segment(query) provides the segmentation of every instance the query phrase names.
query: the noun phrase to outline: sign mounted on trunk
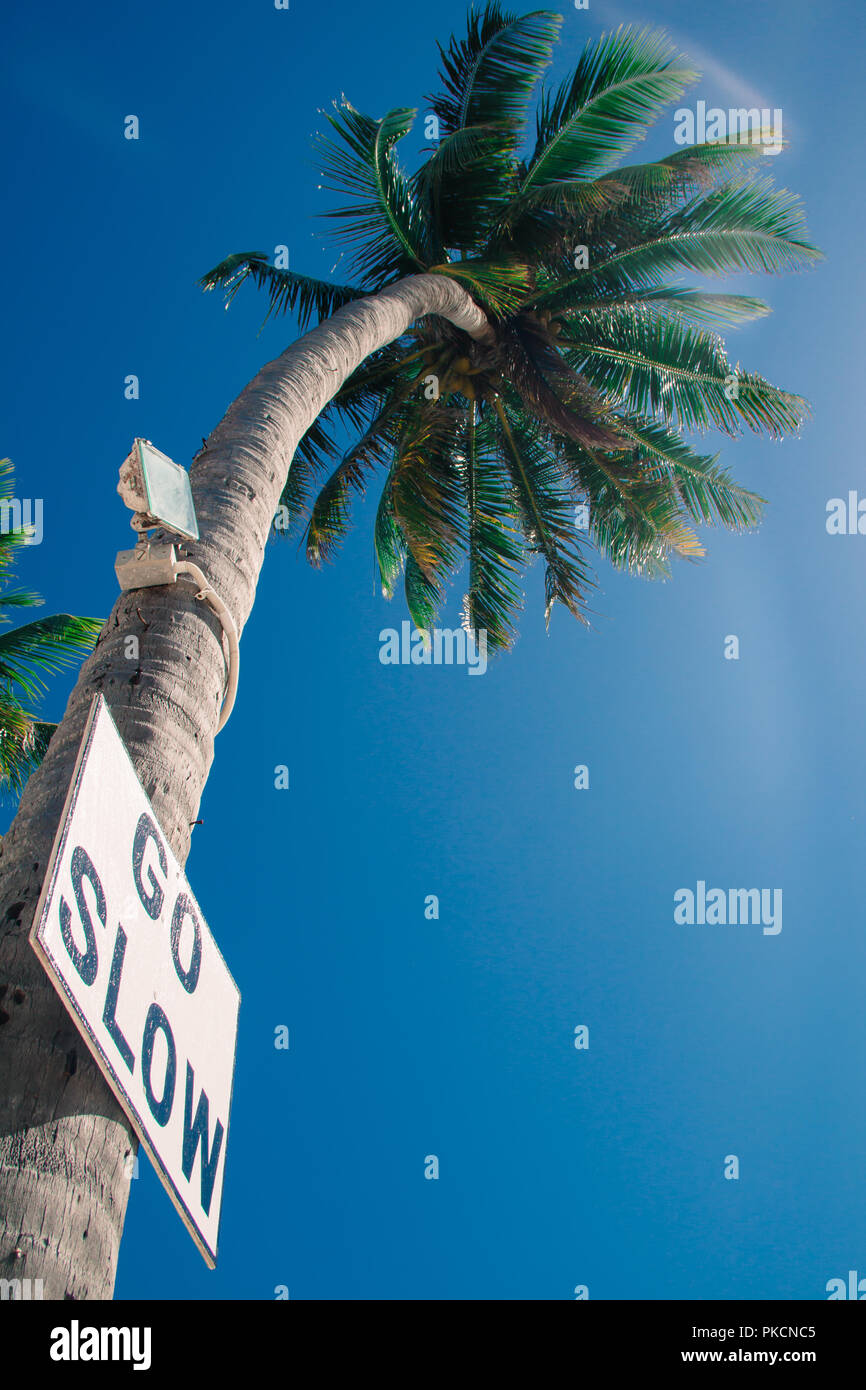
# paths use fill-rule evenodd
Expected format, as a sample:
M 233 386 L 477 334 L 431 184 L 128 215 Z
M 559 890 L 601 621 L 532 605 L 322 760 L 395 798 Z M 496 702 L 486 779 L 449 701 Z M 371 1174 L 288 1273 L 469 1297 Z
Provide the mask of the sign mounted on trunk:
M 229 1121 L 240 996 L 185 877 L 158 822 L 102 695 L 94 698 L 30 935 L 33 945 L 77 1027 L 150 1156 L 163 1183 L 210 1268 L 215 1263 Z

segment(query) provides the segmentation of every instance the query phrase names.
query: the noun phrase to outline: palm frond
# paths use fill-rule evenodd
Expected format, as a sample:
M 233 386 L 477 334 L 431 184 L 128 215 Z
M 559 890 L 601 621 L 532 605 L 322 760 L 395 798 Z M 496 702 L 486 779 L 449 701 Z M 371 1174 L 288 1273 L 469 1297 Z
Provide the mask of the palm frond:
M 37 719 L 0 694 L 0 790 L 16 796 L 20 793 L 29 776 L 43 759 L 51 737 L 57 726 Z
M 606 321 L 612 326 L 632 319 L 637 309 L 677 318 L 692 325 L 717 324 L 736 326 L 770 314 L 770 306 L 763 300 L 750 296 L 730 294 L 713 294 L 672 286 L 665 286 L 660 289 L 639 289 L 632 291 L 619 291 L 613 294 L 591 296 L 582 301 L 572 301 L 568 310 L 562 311 L 560 318 L 570 333 L 581 321 Z
M 725 143 L 695 146 L 651 163 L 622 166 L 594 179 L 566 179 L 555 183 L 526 186 L 513 196 L 502 211 L 485 255 L 510 247 L 525 256 L 531 253 L 539 267 L 559 275 L 570 273 L 574 244 L 591 242 L 595 263 L 616 251 L 631 248 L 655 234 L 661 225 L 687 202 L 718 187 L 721 176 L 738 185 L 753 176 L 760 163 L 761 145 Z
M 681 428 L 706 429 L 713 425 L 730 434 L 738 433 L 743 420 L 754 430 L 764 429 L 775 437 L 798 429 L 808 408 L 804 399 L 778 389 L 756 376 L 733 371 L 719 335 L 692 328 L 674 318 L 662 320 L 653 315 L 637 313 L 621 317 L 615 325 L 603 323 L 587 325 L 582 337 L 560 338 L 568 360 L 599 391 L 643 415 L 677 421 Z
M 445 275 L 459 282 L 489 314 L 503 318 L 515 313 L 524 300 L 531 282 L 529 268 L 518 262 L 502 261 L 498 264 L 494 262 L 468 259 L 431 267 L 431 272 Z
M 591 535 L 598 549 L 616 568 L 636 576 L 651 579 L 668 578 L 671 572 L 670 559 L 674 553 L 692 562 L 701 558 L 705 552 L 694 531 L 679 519 L 668 494 L 663 488 L 647 489 L 643 492 L 653 494 L 651 508 L 649 495 L 642 497 L 642 509 L 636 513 L 624 508 L 612 492 L 594 498 L 591 507 Z M 660 506 L 664 511 L 658 524 L 647 518 L 653 509 L 658 515 Z
M 687 523 L 680 497 L 669 476 L 657 467 L 647 467 L 636 454 L 611 457 L 576 446 L 572 440 L 562 444 L 563 458 L 590 510 L 590 535 L 597 547 L 616 567 L 646 578 L 666 577 L 670 571 L 669 559 L 672 554 L 694 561 L 705 553 L 695 532 Z
M 808 241 L 800 201 L 786 190 L 777 190 L 765 179 L 756 178 L 746 183 L 727 183 L 705 196 L 691 200 L 685 207 L 651 225 L 643 227 L 634 242 L 610 251 L 577 275 L 567 275 L 545 287 L 531 302 L 552 312 L 569 306 L 570 298 L 604 290 L 660 287 L 663 276 L 671 271 L 683 269 L 706 275 L 739 272 L 778 272 L 800 268 L 820 258 L 821 253 Z
M 12 621 L 1 611 L 7 608 L 15 609 L 39 606 L 43 603 L 43 599 L 37 592 L 29 590 L 4 590 L 0 596 L 0 623 Z
M 438 262 L 446 260 L 449 249 L 470 252 L 482 246 L 487 239 L 491 222 L 498 216 L 501 208 L 513 195 L 515 187 L 514 161 L 503 145 L 503 125 L 490 125 L 459 128 L 444 138 L 421 166 L 412 179 L 415 196 L 429 224 L 432 257 Z
M 313 504 L 305 534 L 306 555 L 310 563 L 318 567 L 332 558 L 349 529 L 352 493 L 364 496 L 369 472 L 375 466 L 385 464 L 400 424 L 394 420 L 394 402 L 390 402 L 373 421 L 361 437 L 343 455 L 340 461 L 320 490 Z
M 220 288 L 225 291 L 227 308 L 245 280 L 250 279 L 256 287 L 267 291 L 269 306 L 264 322 L 273 314 L 283 314 L 296 310 L 300 329 L 305 329 L 314 317 L 318 321 L 328 318 L 342 306 L 363 297 L 364 291 L 352 286 L 334 284 L 271 265 L 263 252 L 231 254 L 198 281 L 204 291 Z
M 429 98 L 446 137 L 465 127 L 510 123 L 515 144 L 520 137 L 526 118 L 526 109 L 533 87 L 549 64 L 562 20 L 559 15 L 538 11 L 520 17 L 505 11 L 496 3 L 488 3 L 480 14 L 470 11 L 466 38 L 453 37 L 447 50 L 440 46 L 442 92 Z
M 653 30 L 622 26 L 616 31 L 586 45 L 572 79 L 563 83 L 554 94 L 543 94 L 538 113 L 536 146 L 522 190 L 577 177 L 590 178 L 603 173 L 634 146 L 666 105 L 679 97 L 700 74 L 684 63 L 665 35 Z
M 618 246 L 624 231 L 630 245 L 635 239 L 631 231 L 675 209 L 686 199 L 707 193 L 722 175 L 736 173 L 738 181 L 747 176 L 762 154 L 760 144 L 719 143 L 695 146 L 654 162 L 620 167 L 593 179 L 569 178 L 550 183 L 525 183 L 503 209 L 492 246 L 514 244 L 522 250 L 531 246 L 545 263 L 554 252 L 590 235 L 595 247 Z
M 60 614 L 36 620 L 0 634 L 0 680 L 13 683 L 34 699 L 46 686 L 40 675 L 52 675 L 75 663 L 91 650 L 103 626 L 102 620 Z
M 465 499 L 468 517 L 469 583 L 463 602 L 463 626 L 470 632 L 485 631 L 488 651 L 511 648 L 516 637 L 515 616 L 521 606 L 521 593 L 514 576 L 523 557 L 520 538 L 515 528 L 513 500 L 491 425 L 495 417 L 488 410 L 480 420 L 474 409 L 467 424 L 465 443 Z
M 409 108 L 396 108 L 378 120 L 363 114 L 344 100 L 328 118 L 337 140 L 319 136 L 317 144 L 326 185 L 341 193 L 347 193 L 353 201 L 345 207 L 332 209 L 321 215 L 340 222 L 338 234 L 342 245 L 350 249 L 352 268 L 366 286 L 379 286 L 400 275 L 423 269 L 430 261 L 429 228 L 423 217 L 411 183 L 398 165 L 394 147 L 411 129 L 416 112 Z
M 582 552 L 579 535 L 574 528 L 574 492 L 566 484 L 553 453 L 530 427 L 521 412 L 508 410 L 498 397 L 493 405 L 499 422 L 500 447 L 512 484 L 515 503 L 526 547 L 532 553 L 542 556 L 545 562 L 545 621 L 548 626 L 555 601 L 563 603 L 574 616 L 586 624 L 586 590 L 593 585 Z
M 718 525 L 737 531 L 754 527 L 760 522 L 765 499 L 735 483 L 729 470 L 718 465 L 718 455 L 709 456 L 697 454 L 682 438 L 679 433 L 662 424 L 635 417 L 627 420 L 620 417 L 620 427 L 625 435 L 633 441 L 651 471 L 670 478 L 687 513 L 695 522 Z
M 405 564 L 407 550 L 406 541 L 394 517 L 390 472 L 381 493 L 376 516 L 374 532 L 374 547 L 380 575 L 383 595 L 389 599 L 393 598 L 397 582 Z
M 576 372 L 539 324 L 524 317 L 505 325 L 501 334 L 500 354 L 509 380 L 533 415 L 544 420 L 553 431 L 569 436 L 590 447 L 616 449 L 622 445 L 602 399 L 585 377 Z
M 404 590 L 409 614 L 417 629 L 427 634 L 429 640 L 430 629 L 434 626 L 439 615 L 444 598 L 444 590 L 438 577 L 431 577 L 420 568 L 410 551 L 406 556 Z
M 425 403 L 407 421 L 398 441 L 389 481 L 394 519 L 418 568 L 433 585 L 440 587 L 442 578 L 456 571 L 464 547 L 465 524 L 462 481 L 458 465 L 456 441 L 461 431 L 461 418 L 438 405 Z
M 274 535 L 287 538 L 296 531 L 300 522 L 307 514 L 310 506 L 312 489 L 316 480 L 333 462 L 338 452 L 337 445 L 325 426 L 324 411 L 306 431 L 295 450 L 280 500 L 280 505 L 286 507 L 288 514 L 288 524 L 284 526 L 273 525 Z

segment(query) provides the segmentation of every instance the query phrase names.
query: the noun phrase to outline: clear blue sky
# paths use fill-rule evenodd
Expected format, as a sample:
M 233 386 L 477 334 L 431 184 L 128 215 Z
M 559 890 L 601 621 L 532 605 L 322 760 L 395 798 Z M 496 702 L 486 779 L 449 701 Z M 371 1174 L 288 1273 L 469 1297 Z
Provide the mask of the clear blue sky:
M 593 1298 L 823 1298 L 827 1279 L 866 1267 L 863 856 L 864 537 L 826 535 L 826 501 L 866 486 L 860 446 L 864 219 L 857 136 L 862 124 L 863 9 L 853 4 L 782 0 L 712 6 L 668 0 L 622 9 L 593 0 L 587 13 L 567 6 L 556 76 L 574 62 L 585 38 L 626 19 L 660 24 L 705 70 L 692 100 L 782 108 L 791 150 L 766 164 L 805 199 L 812 233 L 828 259 L 810 274 L 738 282 L 771 301 L 774 316 L 730 336 L 733 357 L 812 399 L 815 416 L 798 440 L 720 442 L 738 477 L 771 500 L 762 530 L 741 538 L 708 532 L 708 559 L 655 586 L 599 568 L 595 628 L 587 633 L 560 610 L 544 635 L 540 572 L 532 571 L 519 645 L 476 680 L 459 668 L 381 666 L 378 632 L 406 617 L 375 586 L 368 505 L 335 568 L 312 572 L 291 546 L 272 545 L 243 645 L 239 704 L 219 742 L 186 870 L 243 995 L 219 1266 L 208 1272 L 145 1159 L 132 1190 L 117 1282 L 118 1297 L 270 1299 L 283 1283 L 293 1298 L 568 1299 L 584 1283 Z M 115 489 L 119 465 L 139 433 L 185 464 L 248 378 L 296 333 L 283 319 L 256 336 L 264 307 L 250 289 L 226 312 L 194 282 L 227 252 L 289 246 L 292 267 L 327 276 L 336 257 L 313 214 L 325 205 L 309 143 L 323 109 L 342 92 L 370 114 L 423 101 L 435 84 L 436 43 L 464 23 L 463 3 L 274 6 L 263 0 L 72 6 L 14 6 L 5 41 L 3 453 L 15 461 L 19 495 L 44 497 L 44 540 L 20 568 L 53 609 L 105 616 L 115 599 L 114 555 L 133 535 Z M 712 886 L 783 888 L 784 930 L 673 924 L 673 892 L 700 880 Z M 652 137 L 652 150 L 673 149 L 673 112 Z M 122 139 L 126 114 L 140 116 L 140 141 Z M 123 400 L 127 373 L 141 377 L 140 401 Z M 740 661 L 723 659 L 725 635 L 739 635 Z M 590 1026 L 590 1051 L 574 1050 L 575 1025 Z M 590 790 L 573 789 L 577 763 L 590 766 Z M 723 1179 L 725 1155 L 739 1156 L 740 1180 Z M 56 686 L 45 708 L 59 718 L 66 692 Z M 290 1051 L 272 1046 L 278 1024 L 290 1027 Z M 292 786 L 274 790 L 274 766 L 285 763 Z M 442 915 L 425 921 L 424 897 L 436 893 Z M 440 1180 L 424 1180 L 427 1154 L 439 1156 Z M 459 584 L 442 621 L 457 625 Z

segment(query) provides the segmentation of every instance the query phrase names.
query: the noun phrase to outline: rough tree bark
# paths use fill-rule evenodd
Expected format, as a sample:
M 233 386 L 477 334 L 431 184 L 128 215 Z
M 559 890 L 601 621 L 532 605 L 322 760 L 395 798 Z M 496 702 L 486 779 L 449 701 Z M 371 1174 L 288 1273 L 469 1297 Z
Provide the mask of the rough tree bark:
M 183 865 L 211 762 L 225 675 L 220 626 L 188 580 L 176 585 L 121 593 L 90 657 L 86 660 L 43 764 L 28 781 L 18 813 L 0 847 L 0 1278 L 43 1279 L 45 1298 L 97 1300 L 111 1298 L 136 1140 L 30 946 L 28 935 L 92 697 L 102 691 L 177 859 Z M 185 553 L 201 567 L 242 630 L 252 606 L 270 529 L 297 442 L 350 373 L 371 353 L 401 335 L 420 316 L 439 315 L 482 342 L 493 333 L 483 313 L 459 285 L 443 276 L 425 273 L 344 307 L 265 366 L 235 400 L 190 470 L 202 538 Z M 125 638 L 138 637 L 140 658 L 134 663 L 125 656 Z

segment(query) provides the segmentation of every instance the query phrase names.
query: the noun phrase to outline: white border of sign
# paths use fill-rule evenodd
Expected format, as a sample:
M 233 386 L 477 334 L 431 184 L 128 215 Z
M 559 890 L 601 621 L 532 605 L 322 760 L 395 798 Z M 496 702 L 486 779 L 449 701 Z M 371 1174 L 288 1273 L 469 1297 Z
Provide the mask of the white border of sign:
M 144 1123 L 123 1088 L 123 1084 L 108 1059 L 103 1055 L 83 1013 L 39 938 L 39 932 L 47 915 L 46 909 L 53 892 L 81 783 L 83 771 L 99 718 L 102 714 L 109 720 L 143 796 L 150 805 L 128 752 L 103 696 L 100 692 L 93 699 L 63 809 L 29 936 L 30 943 L 45 968 L 49 978 L 138 1137 L 140 1143 L 148 1154 L 162 1183 L 209 1268 L 215 1268 L 217 1253 L 217 1238 L 212 1251 L 199 1229 L 158 1154 L 147 1138 Z M 232 1077 L 225 1128 L 225 1142 L 227 1151 L 236 1060 L 236 1033 L 232 1061 Z M 241 1003 L 240 992 L 211 933 L 209 933 L 215 950 L 238 994 L 238 1011 Z M 154 812 L 153 818 L 163 837 L 168 854 L 172 855 L 170 842 Z

